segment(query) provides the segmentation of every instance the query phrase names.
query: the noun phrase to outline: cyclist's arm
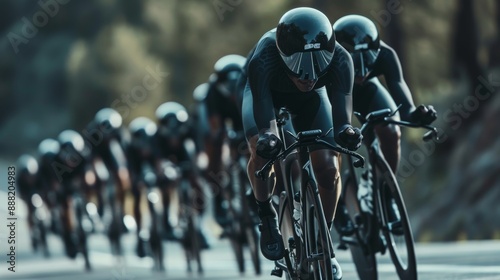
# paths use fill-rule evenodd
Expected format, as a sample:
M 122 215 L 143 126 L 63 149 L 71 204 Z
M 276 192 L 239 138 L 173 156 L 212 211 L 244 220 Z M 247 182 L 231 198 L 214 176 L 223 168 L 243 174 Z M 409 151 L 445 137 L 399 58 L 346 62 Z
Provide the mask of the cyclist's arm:
M 248 81 L 252 92 L 253 104 L 253 110 L 255 121 L 259 134 L 267 132 L 271 130 L 271 121 L 275 119 L 274 106 L 273 107 L 272 93 L 270 87 L 272 75 L 277 69 L 280 57 L 274 43 L 269 39 L 264 38 L 257 47 L 254 55 L 250 60 L 248 67 Z
M 330 101 L 332 105 L 332 113 L 335 131 L 335 136 L 347 126 L 351 124 L 352 110 L 352 93 L 354 77 L 354 69 L 352 59 L 348 52 L 344 48 L 337 44 L 333 58 L 331 69 L 328 73 L 330 82 L 327 86 L 327 89 Z
M 381 47 L 380 56 L 377 62 L 381 64 L 376 66 L 381 68 L 386 81 L 386 84 L 391 95 L 397 105 L 401 104 L 400 115 L 403 120 L 408 120 L 410 112 L 414 110 L 415 106 L 413 101 L 411 92 L 404 79 L 400 61 L 395 51 L 384 43 L 382 41 Z

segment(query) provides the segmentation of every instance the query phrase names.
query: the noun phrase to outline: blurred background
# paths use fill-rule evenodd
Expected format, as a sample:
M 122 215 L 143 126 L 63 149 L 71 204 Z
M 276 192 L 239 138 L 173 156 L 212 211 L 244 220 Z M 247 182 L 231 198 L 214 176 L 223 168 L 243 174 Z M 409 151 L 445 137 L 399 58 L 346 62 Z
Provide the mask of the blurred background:
M 377 24 L 382 39 L 397 51 L 416 104 L 433 104 L 440 114 L 436 123 L 441 132 L 441 141 L 423 144 L 420 130 L 403 130 L 403 147 L 400 171 L 397 177 L 403 185 L 403 190 L 417 241 L 433 241 L 500 238 L 500 159 L 500 96 L 500 2 L 493 0 L 451 0 L 441 1 L 383 0 L 333 1 L 311 0 L 164 0 L 54 0 L 50 1 L 2 0 L 0 13 L 0 156 L 4 164 L 13 164 L 20 154 L 34 152 L 39 142 L 48 137 L 56 137 L 61 130 L 71 128 L 81 132 L 100 107 L 113 107 L 119 111 L 127 123 L 138 115 L 152 117 L 158 105 L 166 101 L 177 101 L 187 106 L 191 105 L 193 88 L 207 80 L 217 59 L 229 53 L 246 55 L 263 33 L 275 27 L 282 14 L 294 7 L 309 6 L 321 9 L 333 22 L 343 15 L 354 13 L 369 17 Z M 148 87 L 143 83 L 146 76 L 154 78 Z

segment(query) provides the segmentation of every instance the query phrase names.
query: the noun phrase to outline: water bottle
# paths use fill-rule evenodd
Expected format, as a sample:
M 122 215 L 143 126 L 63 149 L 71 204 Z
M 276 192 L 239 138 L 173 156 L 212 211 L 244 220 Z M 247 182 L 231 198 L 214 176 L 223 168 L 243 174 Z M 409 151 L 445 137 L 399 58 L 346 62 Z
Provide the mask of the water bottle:
M 294 198 L 293 203 L 294 204 L 293 217 L 295 221 L 300 222 L 300 220 L 302 216 L 302 206 L 300 200 L 300 193 L 298 192 L 294 194 Z

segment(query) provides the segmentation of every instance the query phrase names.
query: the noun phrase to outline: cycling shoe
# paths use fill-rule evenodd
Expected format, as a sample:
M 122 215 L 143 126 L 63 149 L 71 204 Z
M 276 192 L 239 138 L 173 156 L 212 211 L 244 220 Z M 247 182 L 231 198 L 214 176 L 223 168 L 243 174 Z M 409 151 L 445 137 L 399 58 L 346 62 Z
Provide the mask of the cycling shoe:
M 276 216 L 265 216 L 261 218 L 261 223 L 259 227 L 261 232 L 260 241 L 260 246 L 262 254 L 269 260 L 277 260 L 282 259 L 285 253 L 285 249 L 281 234 L 278 228 L 277 220 Z
M 353 223 L 345 206 L 341 203 L 339 203 L 333 223 L 336 230 L 339 234 L 345 236 L 349 236 L 353 234 L 355 230 L 355 227 Z

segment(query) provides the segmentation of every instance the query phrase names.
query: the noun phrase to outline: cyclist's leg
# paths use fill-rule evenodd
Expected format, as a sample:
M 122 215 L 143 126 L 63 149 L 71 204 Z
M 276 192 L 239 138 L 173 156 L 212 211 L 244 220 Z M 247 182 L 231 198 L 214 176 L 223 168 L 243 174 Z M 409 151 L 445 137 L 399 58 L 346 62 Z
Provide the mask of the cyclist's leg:
M 226 215 L 227 211 L 224 207 L 223 201 L 224 201 L 223 193 L 222 189 L 224 188 L 222 175 L 224 174 L 222 164 L 222 156 L 223 140 L 222 133 L 214 132 L 210 132 L 207 137 L 205 148 L 206 146 L 206 152 L 209 159 L 208 167 L 205 173 L 205 178 L 209 184 L 212 194 L 213 194 L 214 212 L 215 219 L 218 224 L 224 227 L 229 222 Z M 211 126 L 216 126 L 211 123 L 220 122 L 219 116 L 215 117 L 213 115 L 210 119 Z M 219 128 L 218 130 L 223 130 Z
M 327 150 L 322 147 L 311 147 L 311 159 L 313 168 L 318 184 L 326 220 L 331 226 L 337 204 L 341 191 L 341 182 L 339 173 L 340 165 L 340 158 L 337 153 Z M 307 103 L 302 103 L 300 109 L 295 111 L 293 122 L 294 128 L 298 131 L 313 129 L 321 129 L 324 133 L 333 127 L 332 109 L 325 88 L 316 89 L 317 94 L 315 98 L 310 99 Z M 332 144 L 334 144 L 333 130 L 323 139 Z
M 242 111 L 243 123 L 246 137 L 248 144 L 250 155 L 247 167 L 247 172 L 258 206 L 258 214 L 261 221 L 261 234 L 260 245 L 263 255 L 270 260 L 277 260 L 282 258 L 285 252 L 282 238 L 277 223 L 277 215 L 275 210 L 271 203 L 271 194 L 274 188 L 275 181 L 274 174 L 270 177 L 263 181 L 259 179 L 254 175 L 256 171 L 263 167 L 267 161 L 256 154 L 256 145 L 258 138 L 258 131 L 255 122 L 253 112 L 253 105 L 252 94 L 248 82 L 244 91 Z
M 384 157 L 394 173 L 396 173 L 400 157 L 400 138 L 401 134 L 399 126 L 390 124 L 391 125 L 377 125 L 375 128 L 375 132 L 379 140 L 381 150 L 384 156 Z M 360 94 L 356 95 L 356 97 L 360 97 L 366 94 L 367 95 L 371 96 L 370 101 L 368 104 L 368 112 L 365 113 L 377 110 L 389 108 L 392 110 L 396 110 L 397 106 L 389 93 L 377 78 L 372 78 L 364 85 Z M 399 120 L 399 114 L 396 114 L 393 119 Z
M 341 181 L 339 172 L 340 168 L 340 158 L 338 153 L 325 149 L 319 146 L 314 146 L 310 148 L 311 152 L 311 161 L 313 169 L 318 185 L 319 192 L 325 218 L 329 229 L 331 228 L 337 205 L 341 192 Z M 295 129 L 298 131 L 313 129 L 321 129 L 324 133 L 333 127 L 332 108 L 325 88 L 316 89 L 317 95 L 306 103 L 301 104 L 300 110 L 294 111 L 296 113 L 293 122 Z M 342 271 L 337 261 L 334 256 L 332 262 L 335 279 L 342 278 Z M 335 143 L 334 141 L 333 130 L 323 139 L 331 144 Z

